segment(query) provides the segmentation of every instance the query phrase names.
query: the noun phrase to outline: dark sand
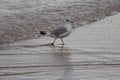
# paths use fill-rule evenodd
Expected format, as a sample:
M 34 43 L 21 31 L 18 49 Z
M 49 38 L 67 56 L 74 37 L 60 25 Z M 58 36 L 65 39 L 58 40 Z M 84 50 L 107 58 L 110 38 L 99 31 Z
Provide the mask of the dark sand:
M 120 10 L 120 0 L 0 0 L 0 43 L 11 42 L 13 42 L 17 40 L 29 38 L 34 38 L 38 37 L 37 31 L 40 30 L 48 30 L 54 27 L 56 27 L 63 23 L 64 17 L 69 16 L 76 22 L 76 26 L 75 24 L 74 27 L 79 27 L 88 23 L 94 22 L 104 18 L 107 16 L 109 16 L 118 13 Z

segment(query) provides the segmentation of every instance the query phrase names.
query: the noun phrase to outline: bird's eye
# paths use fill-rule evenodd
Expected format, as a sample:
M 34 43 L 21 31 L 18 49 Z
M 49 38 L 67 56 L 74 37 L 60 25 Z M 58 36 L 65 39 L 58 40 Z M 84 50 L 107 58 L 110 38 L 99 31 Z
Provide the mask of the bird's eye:
M 72 20 L 71 23 L 74 23 Z
M 69 22 L 71 21 L 67 19 L 66 21 Z

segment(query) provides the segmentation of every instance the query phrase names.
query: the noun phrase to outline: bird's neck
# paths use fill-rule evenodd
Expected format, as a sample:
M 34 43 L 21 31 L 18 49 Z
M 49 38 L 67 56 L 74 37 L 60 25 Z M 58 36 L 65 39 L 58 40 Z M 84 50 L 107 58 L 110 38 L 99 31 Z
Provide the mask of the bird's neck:
M 72 27 L 72 24 L 68 22 L 64 25 L 67 27 Z
M 65 24 L 65 27 L 68 28 L 66 29 L 71 31 L 72 29 L 72 24 L 68 22 Z

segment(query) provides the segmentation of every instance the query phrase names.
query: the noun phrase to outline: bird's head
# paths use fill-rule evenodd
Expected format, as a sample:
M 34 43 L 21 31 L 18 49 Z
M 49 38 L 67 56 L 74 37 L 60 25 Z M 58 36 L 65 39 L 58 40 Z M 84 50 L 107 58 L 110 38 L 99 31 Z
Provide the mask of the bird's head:
M 74 23 L 72 19 L 68 16 L 66 17 L 65 18 L 65 22 Z
M 70 19 L 66 19 L 65 21 L 71 23 L 75 23 Z

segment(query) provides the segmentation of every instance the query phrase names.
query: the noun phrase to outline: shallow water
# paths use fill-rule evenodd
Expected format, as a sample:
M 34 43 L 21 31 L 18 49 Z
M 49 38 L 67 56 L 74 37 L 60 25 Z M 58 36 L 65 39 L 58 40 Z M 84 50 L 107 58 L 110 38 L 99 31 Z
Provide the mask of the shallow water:
M 53 41 L 53 39 L 48 37 L 44 37 L 36 39 L 17 41 L 13 43 L 6 44 L 0 45 L 0 80 L 119 80 L 120 78 L 120 41 L 119 43 L 120 39 L 119 37 L 120 33 L 119 22 L 120 18 L 120 14 L 117 14 L 117 15 L 109 17 L 105 19 L 89 25 L 83 26 L 85 27 L 75 28 L 73 32 L 68 38 L 64 39 L 64 40 L 66 44 L 65 45 L 61 45 L 61 43 L 59 39 L 57 41 L 54 46 L 49 45 L 49 43 Z

